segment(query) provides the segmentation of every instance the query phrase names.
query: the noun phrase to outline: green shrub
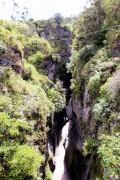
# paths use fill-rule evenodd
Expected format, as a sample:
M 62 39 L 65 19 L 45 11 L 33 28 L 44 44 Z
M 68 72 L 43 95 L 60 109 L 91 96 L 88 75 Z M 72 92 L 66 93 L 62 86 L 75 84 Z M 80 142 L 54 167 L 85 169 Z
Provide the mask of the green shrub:
M 24 72 L 24 79 L 27 80 L 33 80 L 33 81 L 38 83 L 40 78 L 40 75 L 37 71 L 34 65 L 30 64 L 31 63 L 24 62 L 24 70 L 23 68 Z
M 73 71 L 75 67 L 74 68 L 76 61 L 76 59 L 77 51 L 72 50 L 72 53 L 70 58 L 70 62 L 66 64 L 68 72 L 73 72 Z
M 9 172 L 9 161 L 13 155 L 20 143 L 24 142 L 25 139 L 24 138 L 25 132 L 30 128 L 27 122 L 22 120 L 19 120 L 14 118 L 10 118 L 7 113 L 1 112 L 0 113 L 0 145 L 1 143 L 0 150 L 0 156 L 1 168 L 0 177 L 3 177 L 3 179 L 7 179 L 7 175 Z
M 88 44 L 88 45 L 81 47 L 83 48 L 79 51 L 80 59 L 85 61 L 86 63 L 95 53 L 95 46 L 91 44 Z
M 83 144 L 83 151 L 85 155 L 91 154 L 95 152 L 96 152 L 97 147 L 95 139 L 94 139 L 90 137 L 88 138 L 87 138 Z
M 44 158 L 41 154 L 36 152 L 35 150 L 30 147 L 26 145 L 20 145 L 22 146 L 18 146 L 15 153 L 13 155 L 10 161 L 9 162 L 10 166 L 10 170 L 9 177 L 10 178 L 17 180 L 24 180 L 24 178 L 32 176 L 33 178 L 36 177 L 37 177 L 37 173 L 38 169 L 41 165 L 41 164 L 44 160 Z
M 69 23 L 62 25 L 62 28 L 66 31 L 70 32 L 72 35 L 73 29 L 73 25 Z M 69 36 L 70 35 L 66 36 L 69 37 Z
M 29 81 L 27 81 L 23 80 L 21 76 L 13 71 L 7 68 L 3 68 L 3 73 L 1 78 L 0 79 L 1 80 L 6 83 L 5 84 L 5 85 L 2 84 L 1 91 L 5 92 L 7 94 L 3 95 L 1 93 L 1 101 L 0 105 L 1 111 L 7 110 L 6 111 L 11 115 L 13 114 L 16 118 L 16 116 L 20 118 L 24 117 L 25 119 L 28 115 L 32 116 L 32 114 L 37 113 L 42 115 L 42 117 L 47 117 L 45 116 L 52 114 L 55 109 L 55 107 L 52 101 L 47 97 L 49 95 L 44 91 L 47 91 L 52 83 L 48 78 L 38 73 L 33 65 L 25 63 L 25 75 Z M 55 93 L 57 93 L 58 92 L 56 88 Z M 62 98 L 62 95 L 59 96 Z M 6 105 L 9 104 L 9 107 Z
M 115 135 L 116 133 L 120 133 L 120 122 L 116 122 L 113 128 L 112 134 Z M 120 116 L 117 117 L 120 118 Z
M 94 76 L 90 77 L 87 87 L 87 88 L 91 95 L 92 94 L 94 96 L 95 96 L 99 94 L 100 84 L 100 74 L 98 73 L 97 72 Z
M 120 161 L 120 134 L 118 133 L 115 134 L 117 135 L 111 136 L 102 135 L 100 138 L 101 142 L 101 146 L 98 149 L 98 153 L 101 159 L 101 164 L 102 164 L 104 168 L 104 172 L 103 177 L 105 180 L 108 180 L 110 178 L 115 178 L 115 179 L 119 178 L 120 172 L 120 163 L 119 165 Z
M 3 142 L 5 139 L 5 141 L 10 140 L 8 139 L 12 137 L 17 138 L 17 136 L 21 135 L 19 129 L 20 127 L 25 130 L 29 129 L 29 126 L 27 122 L 26 121 L 18 120 L 17 121 L 14 117 L 13 119 L 9 117 L 6 113 L 0 112 L 0 136 L 5 138 L 3 138 Z
M 96 121 L 100 121 L 101 123 L 105 118 L 107 121 L 107 116 L 110 112 L 111 111 L 109 107 L 109 102 L 106 101 L 106 99 L 102 98 L 98 100 L 100 101 L 94 105 L 93 108 L 92 113 L 93 111 L 94 118 Z
M 36 52 L 38 53 L 31 55 L 33 56 L 28 57 L 28 62 L 34 64 L 34 65 L 37 64 L 38 65 L 43 62 L 43 54 L 40 52 Z
M 111 99 L 118 100 L 119 100 L 118 97 L 119 99 L 120 91 L 120 71 L 118 71 L 110 78 L 109 79 L 109 83 L 107 85 L 107 91 L 110 95 Z
M 29 39 L 26 45 L 25 50 L 25 54 L 27 54 L 27 56 L 31 56 L 32 54 L 36 54 L 38 50 L 39 51 L 42 53 L 42 54 L 47 56 L 51 54 L 51 47 L 48 41 L 43 38 L 40 38 L 33 37 L 29 38 Z
M 43 57 L 44 57 L 42 53 L 41 52 L 37 52 L 37 53 L 32 55 L 28 57 L 28 62 L 34 65 L 36 69 L 40 72 L 42 67 L 43 67 L 44 62 Z
M 7 51 L 7 47 L 5 43 L 4 42 L 0 40 L 0 56 L 3 52 L 4 53 Z
M 12 103 L 12 99 L 5 94 L 6 95 L 0 94 L 0 111 L 3 111 L 1 112 L 5 111 L 6 113 L 10 113 L 11 112 L 13 107 Z M 5 91 L 4 93 L 6 93 Z
M 49 89 L 47 93 L 48 93 L 48 96 L 53 103 L 54 103 L 55 107 L 55 111 L 59 112 L 60 111 L 64 108 L 65 108 L 66 103 L 65 94 L 64 92 L 60 93 L 58 90 L 51 88 L 53 89 Z
M 10 93 L 14 93 L 18 94 L 16 93 L 20 94 L 24 94 L 25 93 L 26 94 L 25 88 L 26 90 L 26 84 L 24 80 L 23 80 L 19 74 L 13 73 L 12 73 L 9 78 L 7 84 L 8 82 L 9 90 L 10 91 L 12 92 Z
M 120 4 L 119 0 L 111 0 L 113 1 L 107 0 L 103 0 L 101 3 L 101 5 L 103 9 L 106 16 L 106 17 L 103 24 L 104 28 L 112 27 L 119 24 L 120 22 L 120 12 L 119 7 L 120 9 Z
M 53 175 L 49 168 L 46 168 L 45 173 L 45 177 L 46 175 L 45 180 L 51 180 L 52 179 L 52 175 Z
M 10 48 L 12 53 L 12 49 L 19 51 L 21 55 L 22 58 L 23 56 L 23 50 L 24 46 L 20 40 L 19 42 L 18 36 L 19 34 L 18 33 L 14 31 L 12 32 L 8 30 L 2 26 L 0 26 L 0 38 L 2 42 L 3 40 L 4 44 L 4 50 L 5 52 L 5 48 L 7 45 L 7 50 L 10 50 Z

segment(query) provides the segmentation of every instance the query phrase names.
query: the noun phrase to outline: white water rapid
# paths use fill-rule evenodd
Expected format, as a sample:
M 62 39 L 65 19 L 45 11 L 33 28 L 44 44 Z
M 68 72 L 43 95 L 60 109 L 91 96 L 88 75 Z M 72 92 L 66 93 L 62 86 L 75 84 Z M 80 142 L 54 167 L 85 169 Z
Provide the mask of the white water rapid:
M 55 165 L 55 169 L 52 180 L 69 180 L 68 174 L 64 160 L 65 156 L 65 147 L 64 143 L 67 144 L 65 143 L 68 136 L 69 124 L 69 122 L 67 122 L 63 128 L 62 131 L 61 135 L 61 139 L 59 145 L 56 149 L 55 155 L 53 160 Z

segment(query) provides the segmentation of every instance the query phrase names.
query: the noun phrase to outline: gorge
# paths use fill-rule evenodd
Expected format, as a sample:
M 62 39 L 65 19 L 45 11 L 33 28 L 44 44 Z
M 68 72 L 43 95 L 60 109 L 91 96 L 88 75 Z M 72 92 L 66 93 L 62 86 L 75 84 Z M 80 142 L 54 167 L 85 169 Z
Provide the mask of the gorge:
M 107 1 L 109 0 L 96 0 L 77 17 L 64 18 L 58 13 L 53 17 L 48 20 L 41 20 L 35 21 L 32 19 L 26 22 L 17 22 L 0 20 L 0 179 L 3 180 L 96 180 L 120 180 L 120 4 L 119 0 Z

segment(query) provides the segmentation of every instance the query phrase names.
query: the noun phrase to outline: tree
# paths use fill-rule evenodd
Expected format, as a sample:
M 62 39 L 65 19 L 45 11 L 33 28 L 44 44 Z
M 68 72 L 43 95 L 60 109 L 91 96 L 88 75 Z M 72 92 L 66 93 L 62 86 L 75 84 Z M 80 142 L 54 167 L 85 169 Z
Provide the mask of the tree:
M 54 19 L 54 21 L 58 27 L 60 27 L 63 19 L 62 15 L 59 13 L 55 13 L 52 18 Z
M 120 21 L 120 0 L 111 0 L 113 1 L 109 0 L 102 0 L 101 3 L 101 5 L 103 9 L 106 16 L 106 18 L 104 22 L 104 26 L 105 28 L 109 27 L 107 28 L 117 25 L 119 25 Z
M 23 7 L 23 11 L 21 17 L 23 21 L 27 21 L 29 18 L 29 11 L 27 7 Z
M 11 20 L 15 21 L 19 21 L 19 5 L 13 0 L 13 15 L 11 15 Z
M 28 7 L 23 7 L 23 9 L 21 13 L 20 10 L 21 12 L 20 7 L 18 4 L 18 3 L 13 0 L 13 14 L 11 16 L 11 20 L 14 21 L 18 21 L 23 20 L 21 21 L 26 21 L 30 19 L 29 15 L 29 11 Z
M 36 30 L 38 35 L 41 37 L 43 30 L 43 25 L 42 21 L 35 21 L 34 23 L 35 27 L 35 31 Z

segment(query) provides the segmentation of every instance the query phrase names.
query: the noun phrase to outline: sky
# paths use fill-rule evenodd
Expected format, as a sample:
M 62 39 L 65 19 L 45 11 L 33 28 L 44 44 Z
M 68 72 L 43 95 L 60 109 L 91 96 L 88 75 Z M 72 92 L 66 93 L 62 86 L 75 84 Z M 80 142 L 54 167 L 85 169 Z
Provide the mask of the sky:
M 69 17 L 72 15 L 77 15 L 81 12 L 85 5 L 87 0 L 14 0 L 16 2 L 17 2 L 20 8 L 18 9 L 22 9 L 24 5 L 25 6 L 28 7 L 30 16 L 30 18 L 32 18 L 35 20 L 47 19 L 51 17 L 56 13 L 61 13 L 61 15 L 65 17 Z M 11 14 L 13 14 L 13 0 L 5 0 L 0 0 L 0 19 L 5 19 L 10 20 L 11 16 Z M 2 2 L 4 1 L 4 3 Z

